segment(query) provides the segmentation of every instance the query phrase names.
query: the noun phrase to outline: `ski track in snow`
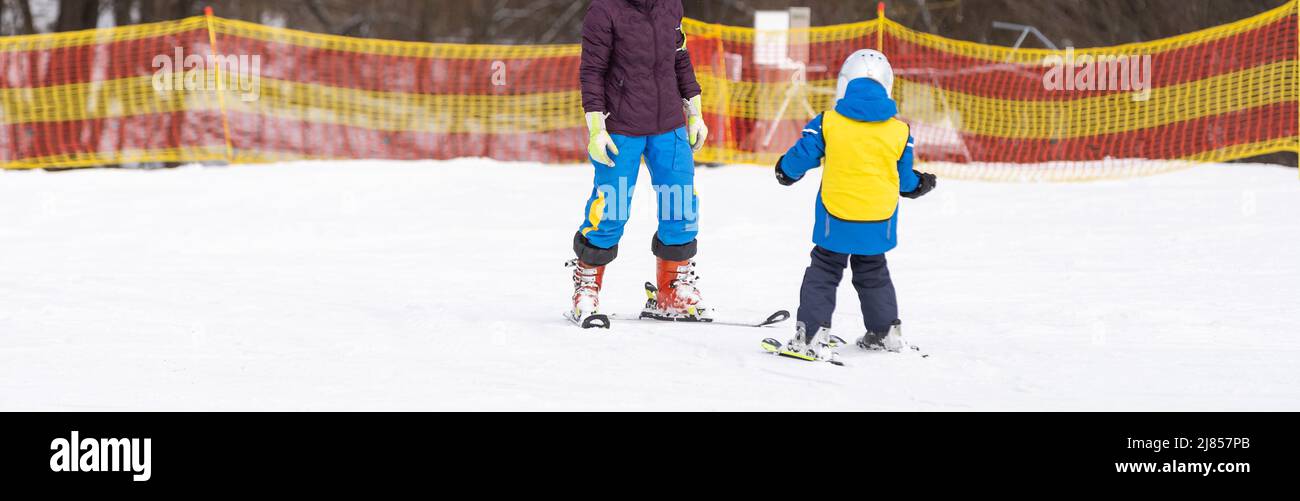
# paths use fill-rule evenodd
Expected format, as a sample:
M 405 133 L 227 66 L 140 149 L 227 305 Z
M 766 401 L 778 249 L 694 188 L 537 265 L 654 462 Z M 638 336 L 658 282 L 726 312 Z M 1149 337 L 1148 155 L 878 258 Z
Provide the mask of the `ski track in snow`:
M 565 262 L 590 186 L 590 167 L 527 165 L 468 159 L 445 162 L 341 162 L 140 171 L 0 172 L 0 410 L 1300 410 L 1300 188 L 1295 169 L 1252 165 L 1209 165 L 1153 178 L 1077 184 L 1009 184 L 945 181 L 927 198 L 903 201 L 900 248 L 889 255 L 907 338 L 932 356 L 843 353 L 848 368 L 779 359 L 760 351 L 761 337 L 790 338 L 792 322 L 773 329 L 620 322 L 610 331 L 581 331 L 560 318 L 572 291 Z M 696 180 L 703 200 L 700 269 L 704 298 L 725 313 L 761 317 L 780 307 L 794 311 L 808 254 L 818 171 L 791 189 L 778 186 L 767 167 L 701 169 Z M 653 195 L 644 174 L 619 259 L 608 269 L 602 301 L 606 312 L 636 312 L 644 301 L 641 284 L 652 277 Z M 835 333 L 850 340 L 861 334 L 856 298 L 846 278 L 840 290 Z

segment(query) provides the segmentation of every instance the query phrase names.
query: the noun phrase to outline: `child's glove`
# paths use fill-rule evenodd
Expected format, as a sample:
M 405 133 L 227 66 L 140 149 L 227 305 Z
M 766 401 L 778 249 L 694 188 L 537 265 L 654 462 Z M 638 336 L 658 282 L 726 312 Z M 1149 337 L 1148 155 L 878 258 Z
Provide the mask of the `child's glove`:
M 907 193 L 902 193 L 901 196 L 912 199 L 919 198 L 927 194 L 937 186 L 937 178 L 934 174 L 915 171 L 912 171 L 917 175 L 920 181 L 916 189 Z
M 799 179 L 789 177 L 783 170 L 781 167 L 784 157 L 784 155 L 778 162 L 775 168 L 775 173 L 777 181 L 784 186 L 790 186 L 796 183 Z

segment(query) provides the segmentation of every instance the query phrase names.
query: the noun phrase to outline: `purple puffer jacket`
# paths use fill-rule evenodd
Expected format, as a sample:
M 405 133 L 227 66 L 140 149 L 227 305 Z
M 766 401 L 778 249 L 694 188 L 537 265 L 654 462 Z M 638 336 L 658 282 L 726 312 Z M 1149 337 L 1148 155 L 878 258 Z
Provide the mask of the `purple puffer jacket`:
M 685 36 L 681 29 L 683 8 L 680 0 L 593 0 L 584 21 L 580 78 L 585 112 L 605 112 L 610 114 L 606 124 L 609 132 L 629 136 L 648 136 L 666 133 L 686 125 L 682 101 L 701 94 L 685 44 Z

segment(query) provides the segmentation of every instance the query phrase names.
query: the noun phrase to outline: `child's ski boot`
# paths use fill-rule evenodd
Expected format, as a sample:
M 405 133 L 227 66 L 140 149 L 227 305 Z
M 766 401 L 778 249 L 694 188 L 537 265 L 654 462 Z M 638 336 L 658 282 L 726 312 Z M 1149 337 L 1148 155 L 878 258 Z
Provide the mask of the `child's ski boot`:
M 896 353 L 902 352 L 907 346 L 902 336 L 901 329 L 901 321 L 895 320 L 889 329 L 883 333 L 877 333 L 868 331 L 864 337 L 860 338 L 857 342 L 857 346 L 863 350 L 872 351 L 886 351 Z
M 844 342 L 839 338 L 830 334 L 829 328 L 819 328 L 810 336 L 804 323 L 800 322 L 796 324 L 796 335 L 784 345 L 777 343 L 773 340 L 765 340 L 764 348 L 781 356 L 812 362 L 824 361 L 836 365 L 843 365 L 839 358 L 836 349 Z

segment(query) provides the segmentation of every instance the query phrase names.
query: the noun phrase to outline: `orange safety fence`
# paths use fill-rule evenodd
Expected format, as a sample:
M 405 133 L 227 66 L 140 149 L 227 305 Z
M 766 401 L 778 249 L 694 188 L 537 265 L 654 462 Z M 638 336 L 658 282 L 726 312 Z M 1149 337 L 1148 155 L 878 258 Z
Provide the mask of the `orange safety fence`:
M 550 163 L 584 162 L 586 141 L 577 76 L 581 49 L 575 45 L 525 46 L 435 44 L 362 39 L 310 33 L 206 16 L 161 23 L 78 32 L 0 38 L 0 168 L 61 168 L 164 162 L 250 163 L 302 159 L 443 159 L 469 156 Z M 1002 180 L 1080 180 L 1145 175 L 1207 161 L 1225 161 L 1281 151 L 1300 151 L 1300 13 L 1294 0 L 1277 9 L 1233 23 L 1164 40 L 1113 47 L 1059 51 L 1008 48 L 958 41 L 914 31 L 884 18 L 848 25 L 771 32 L 685 21 L 689 48 L 704 92 L 705 114 L 713 133 L 698 161 L 771 165 L 793 142 L 808 119 L 831 107 L 839 64 L 854 50 L 882 46 L 898 73 L 894 95 L 917 140 L 917 154 L 925 169 L 953 177 Z

